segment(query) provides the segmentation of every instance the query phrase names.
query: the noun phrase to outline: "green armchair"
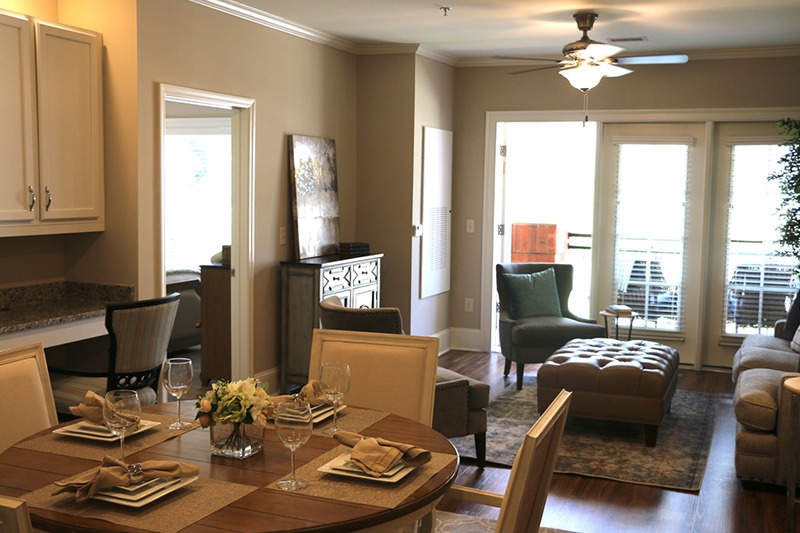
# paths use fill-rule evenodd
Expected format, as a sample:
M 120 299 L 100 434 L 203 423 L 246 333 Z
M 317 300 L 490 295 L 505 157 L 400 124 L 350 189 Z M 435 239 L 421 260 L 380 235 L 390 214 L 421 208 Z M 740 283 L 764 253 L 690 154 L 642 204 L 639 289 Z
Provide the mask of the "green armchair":
M 573 266 L 569 264 L 551 263 L 508 263 L 495 265 L 500 309 L 499 332 L 502 353 L 505 358 L 504 375 L 509 376 L 512 362 L 516 363 L 516 384 L 519 391 L 522 387 L 525 364 L 543 362 L 559 348 L 572 339 L 605 337 L 605 328 L 594 321 L 576 316 L 567 307 L 573 284 Z

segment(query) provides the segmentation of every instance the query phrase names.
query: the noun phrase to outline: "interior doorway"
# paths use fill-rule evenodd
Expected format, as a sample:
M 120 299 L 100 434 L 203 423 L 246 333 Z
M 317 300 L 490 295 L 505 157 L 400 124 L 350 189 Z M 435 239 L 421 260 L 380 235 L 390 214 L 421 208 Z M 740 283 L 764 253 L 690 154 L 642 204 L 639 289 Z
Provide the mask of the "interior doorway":
M 230 326 L 231 348 L 230 366 L 232 379 L 240 379 L 253 374 L 253 300 L 252 295 L 253 273 L 253 225 L 254 215 L 252 205 L 254 178 L 253 141 L 255 137 L 254 126 L 254 100 L 182 87 L 162 84 L 160 112 L 161 117 L 161 170 L 162 258 L 167 257 L 166 241 L 168 237 L 165 231 L 168 210 L 173 206 L 167 187 L 168 147 L 167 136 L 169 114 L 177 109 L 210 119 L 209 115 L 225 118 L 229 132 L 230 148 L 230 183 L 226 200 L 220 200 L 220 207 L 230 212 L 230 260 L 231 282 L 230 290 L 231 312 Z M 161 270 L 166 273 L 166 261 L 162 260 Z

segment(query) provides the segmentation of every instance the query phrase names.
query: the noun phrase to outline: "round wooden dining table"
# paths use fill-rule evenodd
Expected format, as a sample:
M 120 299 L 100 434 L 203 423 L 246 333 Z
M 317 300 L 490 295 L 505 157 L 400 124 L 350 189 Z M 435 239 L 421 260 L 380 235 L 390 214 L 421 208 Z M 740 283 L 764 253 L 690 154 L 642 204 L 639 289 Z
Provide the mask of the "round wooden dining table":
M 137 436 L 126 439 L 126 463 L 154 460 L 176 461 L 199 466 L 198 481 L 141 508 L 130 509 L 92 500 L 83 505 L 75 503 L 73 495 L 59 495 L 71 498 L 42 506 L 35 501 L 50 498 L 56 487 L 52 484 L 100 466 L 95 443 L 86 457 L 81 457 L 78 439 L 67 440 L 52 434 L 52 428 L 24 440 L 0 454 L 0 494 L 27 499 L 33 526 L 46 531 L 106 532 L 111 531 L 167 531 L 173 517 L 188 515 L 189 523 L 172 530 L 184 532 L 268 532 L 281 531 L 348 532 L 399 524 L 426 515 L 454 482 L 459 466 L 458 453 L 448 439 L 431 428 L 398 415 L 379 413 L 380 418 L 363 428 L 362 434 L 399 442 L 411 443 L 431 451 L 436 460 L 415 470 L 403 480 L 393 484 L 319 474 L 315 465 L 339 452 L 342 445 L 336 439 L 316 433 L 296 453 L 297 476 L 323 475 L 304 491 L 289 492 L 276 489 L 272 484 L 291 473 L 290 452 L 279 440 L 274 429 L 265 430 L 264 450 L 244 460 L 215 456 L 210 453 L 209 432 L 198 427 L 175 434 L 164 433 L 165 440 L 144 447 L 136 442 Z M 145 407 L 142 419 L 164 418 L 158 431 L 166 431 L 167 419 L 175 416 L 176 401 Z M 165 518 L 164 528 L 148 526 L 135 527 L 137 517 L 157 517 L 160 511 Z M 106 443 L 109 456 L 118 457 L 119 443 Z M 214 494 L 228 494 L 229 502 L 215 502 Z M 102 520 L 85 509 L 109 513 Z M 193 406 L 184 401 L 182 413 L 193 413 Z M 399 503 L 390 501 L 393 495 L 404 498 Z M 72 451 L 65 456 L 56 444 Z M 358 493 L 368 494 L 366 500 L 359 501 Z M 377 412 L 347 407 L 354 412 Z M 202 498 L 201 487 L 212 493 Z M 411 491 L 407 496 L 392 491 Z M 341 427 L 346 415 L 338 418 Z M 325 485 L 328 492 L 319 493 Z M 213 504 L 223 505 L 216 510 Z

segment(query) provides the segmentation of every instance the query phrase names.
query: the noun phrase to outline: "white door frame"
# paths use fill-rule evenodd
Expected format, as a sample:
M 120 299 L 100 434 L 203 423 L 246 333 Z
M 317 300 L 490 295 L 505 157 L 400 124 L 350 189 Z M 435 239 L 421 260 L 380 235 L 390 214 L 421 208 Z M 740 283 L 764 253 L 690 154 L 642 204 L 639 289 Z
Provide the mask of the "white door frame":
M 165 146 L 166 122 L 166 101 L 231 110 L 232 158 L 232 222 L 231 263 L 232 273 L 231 296 L 231 376 L 234 380 L 253 375 L 254 369 L 253 311 L 254 249 L 254 186 L 255 100 L 247 98 L 160 83 L 160 147 Z M 164 180 L 165 156 L 162 148 L 160 169 L 162 186 L 158 201 L 162 219 L 165 207 L 163 186 Z M 160 229 L 162 248 L 160 272 L 164 275 L 164 229 L 162 221 Z

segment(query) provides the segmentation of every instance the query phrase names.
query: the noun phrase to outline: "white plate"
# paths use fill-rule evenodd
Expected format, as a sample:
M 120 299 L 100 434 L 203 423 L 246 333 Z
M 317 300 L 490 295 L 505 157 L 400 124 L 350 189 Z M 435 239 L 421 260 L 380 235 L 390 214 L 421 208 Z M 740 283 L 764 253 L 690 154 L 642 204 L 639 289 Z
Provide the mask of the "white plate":
M 53 430 L 53 433 L 62 435 L 106 442 L 113 442 L 119 440 L 119 437 L 110 432 L 105 426 L 101 426 L 90 422 L 82 421 Z M 148 430 L 161 424 L 155 421 L 140 420 L 140 427 L 135 431 L 126 435 L 126 438 Z
M 414 470 L 414 467 L 403 464 L 397 465 L 393 467 L 385 474 L 380 477 L 374 477 L 368 474 L 350 462 L 350 453 L 343 453 L 324 465 L 318 468 L 318 471 L 329 474 L 386 483 L 395 483 L 401 480 Z
M 140 500 L 156 492 L 164 490 L 170 486 L 181 481 L 184 478 L 178 478 L 160 477 L 134 485 L 110 487 L 97 493 L 123 500 L 136 501 Z
M 319 406 L 316 410 L 312 408 L 312 420 L 315 424 L 326 420 L 333 416 L 333 407 L 329 405 Z M 339 413 L 348 406 L 342 404 L 337 408 L 336 412 Z
M 127 499 L 123 496 L 117 494 L 109 493 L 109 491 L 102 491 L 94 495 L 93 498 L 99 500 L 117 504 L 124 506 L 137 508 L 142 507 L 193 482 L 197 480 L 198 476 L 183 478 L 178 478 L 177 482 L 170 484 L 164 484 L 159 486 L 145 497 L 135 500 Z

